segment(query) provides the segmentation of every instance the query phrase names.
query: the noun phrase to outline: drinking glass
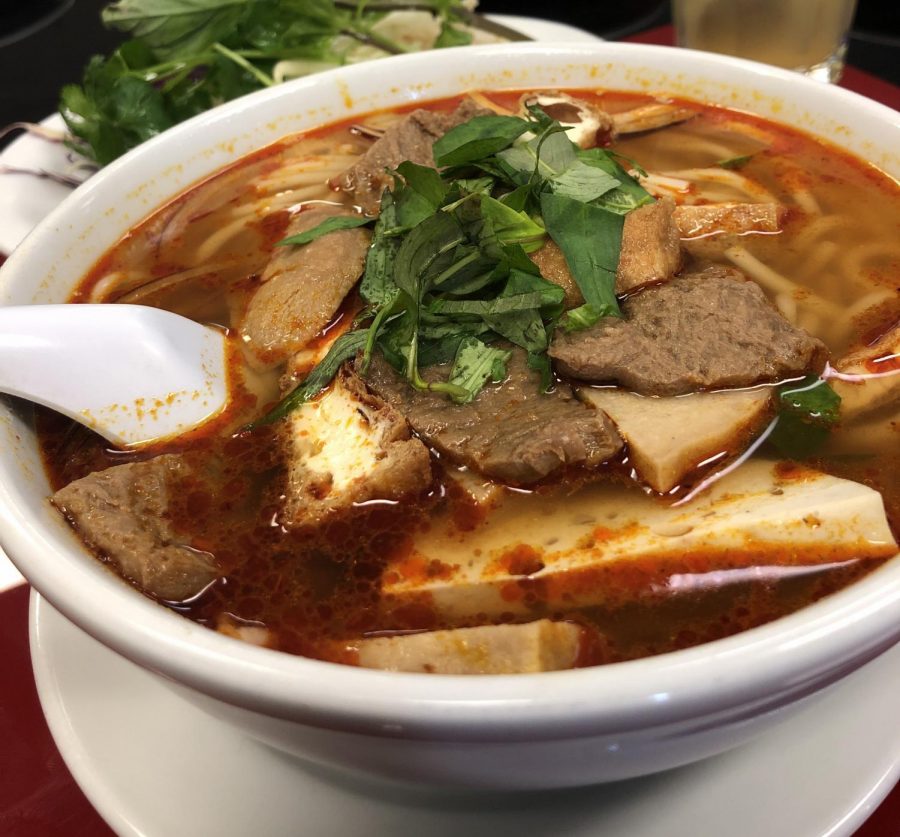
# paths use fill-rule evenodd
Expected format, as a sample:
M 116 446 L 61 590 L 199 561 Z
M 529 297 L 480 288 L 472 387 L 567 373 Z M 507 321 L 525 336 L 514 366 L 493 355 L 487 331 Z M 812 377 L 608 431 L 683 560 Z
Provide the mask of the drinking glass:
M 672 0 L 673 17 L 679 46 L 738 56 L 798 71 L 822 81 L 837 82 L 843 71 L 847 35 L 855 12 L 856 0 Z

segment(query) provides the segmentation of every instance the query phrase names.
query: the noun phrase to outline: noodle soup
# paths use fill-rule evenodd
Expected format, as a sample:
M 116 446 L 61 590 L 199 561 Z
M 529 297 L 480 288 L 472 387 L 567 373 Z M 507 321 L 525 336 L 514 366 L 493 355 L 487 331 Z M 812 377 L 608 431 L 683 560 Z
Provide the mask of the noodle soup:
M 152 215 L 101 258 L 80 284 L 72 301 L 140 303 L 162 307 L 229 330 L 243 353 L 243 384 L 228 413 L 207 431 L 142 452 L 107 451 L 100 440 L 52 415 L 42 415 L 38 427 L 55 490 L 118 466 L 180 456 L 165 477 L 167 540 L 204 557 L 205 582 L 179 598 L 148 588 L 93 536 L 82 533 L 89 545 L 147 594 L 200 623 L 248 642 L 336 662 L 413 670 L 481 672 L 533 670 L 520 661 L 536 648 L 558 668 L 614 662 L 687 647 L 764 623 L 843 587 L 893 556 L 899 515 L 896 385 L 869 399 L 871 381 L 853 365 L 867 348 L 894 339 L 900 310 L 895 288 L 900 193 L 895 182 L 855 158 L 792 129 L 727 109 L 620 93 L 572 91 L 570 97 L 631 127 L 592 139 L 611 146 L 655 206 L 776 206 L 769 227 L 681 229 L 676 277 L 735 267 L 761 288 L 783 323 L 822 342 L 840 375 L 831 381 L 850 407 L 817 450 L 795 461 L 764 444 L 773 424 L 772 390 L 793 377 L 770 377 L 733 390 L 763 395 L 751 419 L 736 423 L 734 433 L 708 443 L 670 485 L 641 470 L 638 435 L 629 436 L 613 408 L 605 406 L 626 442 L 599 464 L 569 463 L 532 481 L 496 478 L 412 422 L 412 440 L 425 439 L 430 457 L 427 486 L 404 497 L 369 495 L 313 522 L 294 523 L 284 508 L 292 486 L 297 439 L 285 440 L 284 423 L 243 431 L 315 368 L 331 345 L 365 316 L 366 300 L 353 288 L 314 338 L 277 361 L 257 348 L 246 327 L 257 292 L 274 278 L 270 265 L 293 221 L 310 207 L 330 206 L 352 215 L 358 197 L 339 180 L 405 113 L 378 113 L 280 141 L 202 182 Z M 495 634 L 460 633 L 516 626 L 514 663 L 477 662 L 446 650 L 458 642 L 502 644 Z M 867 506 L 866 526 L 802 506 L 821 487 Z M 471 95 L 478 107 L 505 117 L 521 112 L 523 91 Z M 608 396 L 608 380 L 573 382 L 557 367 L 556 394 L 574 387 L 580 404 Z M 860 361 L 880 373 L 896 366 L 897 349 L 888 348 Z M 620 297 L 623 307 L 661 289 L 662 276 Z M 680 115 L 670 124 L 642 123 L 642 112 L 659 107 Z M 759 511 L 770 497 L 787 497 L 804 512 Z M 688 399 L 732 390 L 715 386 L 674 394 L 680 408 Z M 367 438 L 344 424 L 348 449 L 364 450 Z M 285 419 L 298 435 L 318 433 L 319 419 L 306 426 L 296 417 Z M 727 524 L 739 511 L 755 517 L 752 530 Z M 458 99 L 430 103 L 432 113 L 451 113 Z M 380 390 L 365 376 L 372 397 L 390 401 L 390 385 Z M 72 505 L 57 503 L 81 531 Z M 433 644 L 424 650 L 409 645 L 410 636 Z M 638 392 L 657 406 L 665 395 Z

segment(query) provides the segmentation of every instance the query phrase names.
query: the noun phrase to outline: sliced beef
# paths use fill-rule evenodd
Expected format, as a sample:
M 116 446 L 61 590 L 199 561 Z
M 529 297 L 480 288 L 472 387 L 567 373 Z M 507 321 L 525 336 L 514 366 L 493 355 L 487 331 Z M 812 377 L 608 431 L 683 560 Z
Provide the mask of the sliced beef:
M 334 512 L 349 509 L 353 504 L 374 500 L 396 500 L 421 493 L 430 485 L 432 479 L 429 453 L 422 442 L 412 437 L 406 420 L 386 402 L 369 392 L 355 373 L 346 368 L 341 370 L 331 387 L 318 398 L 303 405 L 294 412 L 286 423 L 288 467 L 288 486 L 286 494 L 286 521 L 293 526 L 315 524 Z
M 638 208 L 627 215 L 625 220 L 615 290 L 617 294 L 631 293 L 646 284 L 657 283 L 671 278 L 682 266 L 682 254 L 679 232 L 673 218 L 674 204 L 670 198 L 664 198 L 650 205 Z M 566 293 L 565 302 L 567 308 L 576 307 L 584 302 L 583 296 L 570 272 L 563 253 L 553 241 L 548 241 L 543 247 L 529 255 L 546 279 L 562 287 Z
M 277 246 L 262 276 L 260 286 L 251 299 L 241 327 L 241 332 L 261 361 L 268 364 L 280 362 L 304 346 L 326 326 L 363 272 L 371 234 L 366 230 L 358 228 L 331 232 L 303 246 Z M 296 214 L 287 228 L 286 236 L 296 235 L 314 228 L 330 217 L 352 215 L 348 208 L 323 204 L 313 204 Z
M 522 485 L 533 483 L 566 466 L 596 467 L 620 450 L 622 442 L 612 423 L 604 413 L 577 400 L 569 386 L 559 385 L 550 395 L 539 392 L 539 374 L 528 368 L 525 352 L 515 348 L 508 364 L 507 378 L 502 384 L 488 384 L 470 404 L 456 406 L 443 394 L 414 390 L 380 355 L 374 356 L 366 381 L 368 386 L 405 416 L 415 432 L 441 453 L 489 477 L 509 484 Z M 422 372 L 426 380 L 446 378 L 447 367 L 433 367 Z
M 791 325 L 768 301 L 760 288 L 737 271 L 721 268 L 711 268 L 701 273 L 689 274 L 632 296 L 623 305 L 624 319 L 606 318 L 581 332 L 557 332 L 549 351 L 562 375 L 591 382 L 615 382 L 635 392 L 654 395 L 675 395 L 706 389 L 741 387 L 799 376 L 822 367 L 826 353 L 823 343 Z
M 368 214 L 377 214 L 383 190 L 393 182 L 386 170 L 395 168 L 405 160 L 425 166 L 435 166 L 432 150 L 433 143 L 452 128 L 480 115 L 490 115 L 490 111 L 479 106 L 470 99 L 464 99 L 452 113 L 444 113 L 420 109 L 414 111 L 389 127 L 359 160 L 336 179 L 336 185 L 343 190 L 351 193 L 355 202 Z
M 144 590 L 166 601 L 183 601 L 202 591 L 218 575 L 215 563 L 210 555 L 190 547 L 173 529 L 167 517 L 172 482 L 189 476 L 190 467 L 179 455 L 164 455 L 151 460 L 121 465 L 87 475 L 53 494 L 52 502 L 67 517 L 86 544 L 111 563 L 121 575 L 137 584 Z

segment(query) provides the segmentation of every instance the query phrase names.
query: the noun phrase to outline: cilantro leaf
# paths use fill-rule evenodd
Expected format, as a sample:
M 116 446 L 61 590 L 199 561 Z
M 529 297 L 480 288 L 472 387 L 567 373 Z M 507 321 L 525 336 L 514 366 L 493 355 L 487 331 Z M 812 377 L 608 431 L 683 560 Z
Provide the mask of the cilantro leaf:
M 450 385 L 460 388 L 461 392 L 457 395 L 450 395 L 453 401 L 460 404 L 471 402 L 489 380 L 496 382 L 502 381 L 506 374 L 506 365 L 511 355 L 510 351 L 491 347 L 474 337 L 468 337 L 460 343 L 448 381 Z

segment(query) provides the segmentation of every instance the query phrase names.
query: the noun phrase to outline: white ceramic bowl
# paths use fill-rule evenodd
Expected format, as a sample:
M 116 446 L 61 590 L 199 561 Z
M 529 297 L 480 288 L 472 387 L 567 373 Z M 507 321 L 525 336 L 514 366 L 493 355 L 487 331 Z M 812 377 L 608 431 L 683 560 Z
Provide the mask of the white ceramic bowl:
M 49 492 L 27 416 L 15 405 L 0 401 L 0 544 L 39 592 L 75 624 L 128 659 L 163 676 L 188 699 L 276 747 L 315 760 L 405 780 L 493 788 L 563 787 L 624 778 L 683 764 L 732 747 L 775 722 L 900 639 L 900 561 L 895 560 L 853 586 L 798 613 L 740 635 L 676 653 L 604 667 L 533 675 L 468 677 L 395 674 L 323 663 L 241 644 L 192 623 L 140 596 L 88 555 L 46 499 Z M 669 48 L 603 43 L 595 45 L 524 44 L 420 54 L 345 68 L 249 96 L 176 127 L 106 168 L 71 196 L 29 236 L 0 271 L 0 303 L 61 302 L 91 263 L 129 227 L 172 195 L 239 156 L 292 132 L 375 109 L 481 88 L 584 87 L 672 93 L 754 111 L 832 139 L 896 176 L 900 174 L 900 115 L 859 96 L 782 71 L 734 59 Z

